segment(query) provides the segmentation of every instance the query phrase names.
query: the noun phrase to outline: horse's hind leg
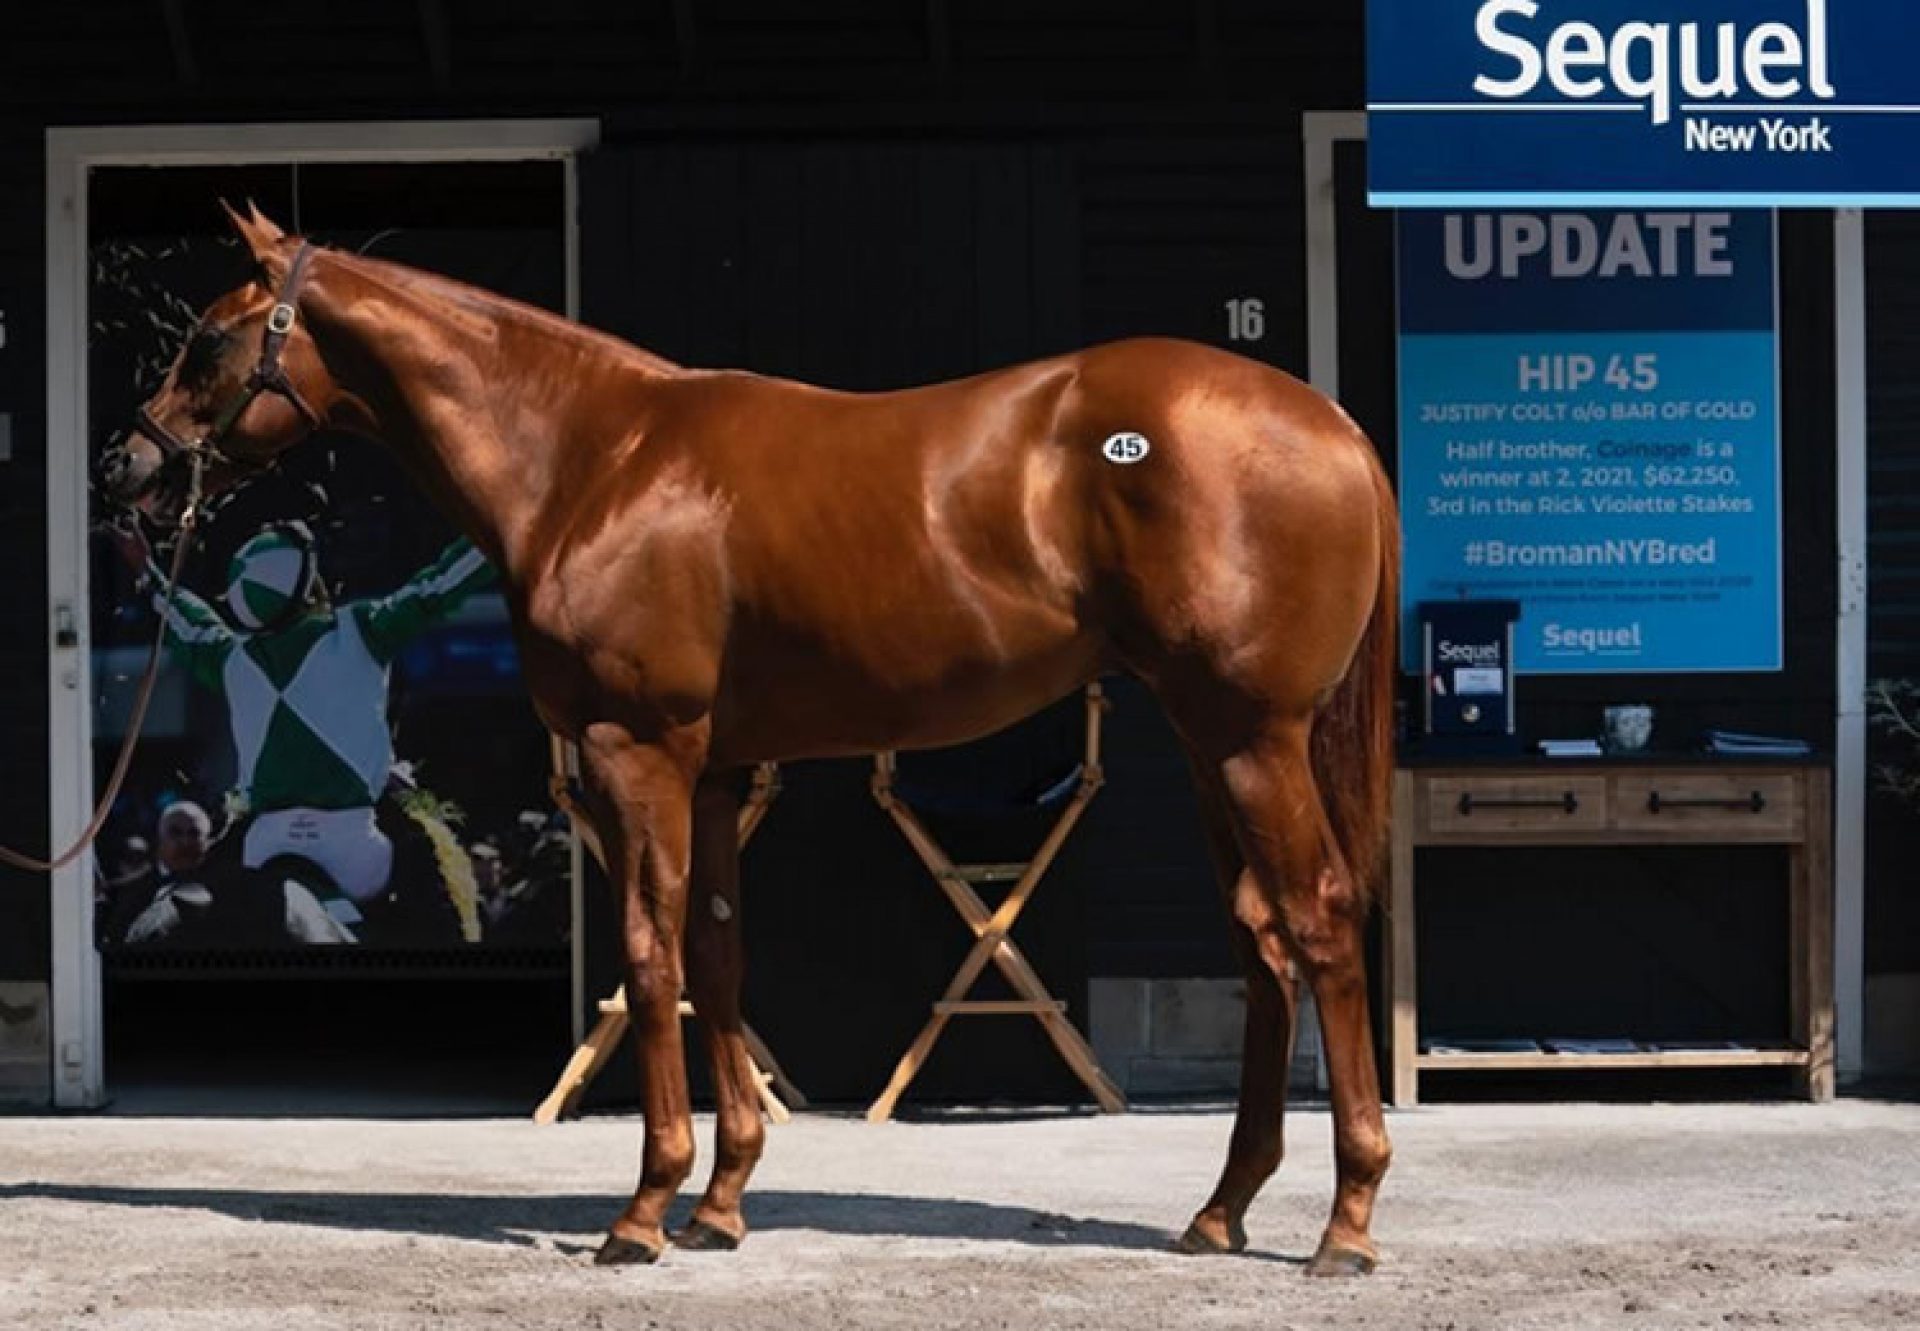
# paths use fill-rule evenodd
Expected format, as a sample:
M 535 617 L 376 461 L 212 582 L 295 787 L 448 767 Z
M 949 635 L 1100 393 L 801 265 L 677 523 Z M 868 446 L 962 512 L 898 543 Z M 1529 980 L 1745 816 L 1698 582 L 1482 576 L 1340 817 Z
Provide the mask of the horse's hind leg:
M 1291 961 L 1280 952 L 1277 933 L 1256 934 L 1238 919 L 1232 907 L 1246 864 L 1234 832 L 1233 817 L 1218 773 L 1195 754 L 1193 764 L 1202 819 L 1222 893 L 1229 910 L 1233 945 L 1247 981 L 1239 1102 L 1227 1160 L 1212 1195 L 1175 1245 L 1183 1252 L 1240 1252 L 1248 1243 L 1243 1218 L 1256 1193 L 1280 1166 L 1284 1152 L 1284 1112 L 1297 1012 L 1297 986 Z
M 1367 897 L 1348 872 L 1327 820 L 1308 757 L 1309 716 L 1273 721 L 1258 737 L 1218 765 L 1248 865 L 1233 893 L 1232 915 L 1255 939 L 1271 970 L 1289 954 L 1298 961 L 1317 1001 L 1328 1062 L 1335 1135 L 1336 1191 L 1331 1217 L 1308 1271 L 1314 1274 L 1365 1273 L 1378 1261 L 1369 1232 L 1374 1199 L 1392 1154 L 1383 1119 L 1369 1023 L 1363 952 Z
M 707 1042 L 716 1102 L 716 1155 L 711 1178 L 688 1226 L 673 1238 L 681 1247 L 733 1249 L 747 1233 L 740 1205 L 747 1181 L 763 1150 L 765 1134 L 741 1013 L 743 963 L 738 866 L 739 797 L 730 776 L 704 778 L 696 788 L 693 816 L 694 842 L 686 943 L 688 990 Z
M 655 1261 L 665 1247 L 663 1217 L 694 1164 L 694 1144 L 678 1007 L 682 984 L 681 948 L 690 864 L 693 778 L 704 761 L 703 742 L 689 736 L 644 743 L 619 727 L 603 723 L 590 726 L 579 742 L 587 808 L 598 834 L 615 895 L 626 959 L 628 1011 L 638 1049 L 645 1124 L 641 1176 L 632 1201 L 614 1224 L 595 1260 L 603 1265 Z

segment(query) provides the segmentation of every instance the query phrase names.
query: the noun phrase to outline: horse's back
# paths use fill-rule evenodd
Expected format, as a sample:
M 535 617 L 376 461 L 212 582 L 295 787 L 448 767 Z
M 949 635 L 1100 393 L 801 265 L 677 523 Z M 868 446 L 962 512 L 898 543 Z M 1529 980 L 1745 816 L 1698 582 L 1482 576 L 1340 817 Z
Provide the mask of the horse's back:
M 1369 447 L 1339 409 L 1280 371 L 1211 348 L 1175 341 L 1135 340 L 900 393 L 847 394 L 738 373 L 695 373 L 657 401 L 652 440 L 634 454 L 626 526 L 675 533 L 672 559 L 640 561 L 612 600 L 638 624 L 671 620 L 712 648 L 674 652 L 676 676 L 713 679 L 716 747 L 742 759 L 950 743 L 1003 726 L 1106 669 L 1124 666 L 1153 679 L 1179 658 L 1252 673 L 1235 686 L 1310 698 L 1339 676 L 1372 598 L 1378 545 Z M 660 581 L 658 569 L 711 564 L 714 575 Z M 662 658 L 640 676 L 664 672 L 666 648 L 639 642 L 631 650 Z M 688 609 L 688 587 L 720 605 Z

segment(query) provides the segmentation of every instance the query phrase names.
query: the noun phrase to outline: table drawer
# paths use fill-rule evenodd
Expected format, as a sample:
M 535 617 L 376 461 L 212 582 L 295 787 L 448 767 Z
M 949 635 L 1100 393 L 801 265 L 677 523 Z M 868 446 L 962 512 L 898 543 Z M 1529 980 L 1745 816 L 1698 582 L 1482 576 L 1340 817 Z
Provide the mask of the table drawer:
M 1668 774 L 1623 774 L 1615 779 L 1613 794 L 1613 826 L 1640 832 L 1671 828 L 1724 835 L 1730 839 L 1797 836 L 1803 827 L 1802 784 L 1795 776 L 1780 774 L 1702 773 Z
M 1580 832 L 1605 828 L 1607 815 L 1606 780 L 1600 776 L 1530 776 L 1438 777 L 1428 782 L 1424 813 L 1428 832 L 1437 835 L 1471 835 L 1497 838 L 1504 833 L 1518 837 L 1544 832 Z

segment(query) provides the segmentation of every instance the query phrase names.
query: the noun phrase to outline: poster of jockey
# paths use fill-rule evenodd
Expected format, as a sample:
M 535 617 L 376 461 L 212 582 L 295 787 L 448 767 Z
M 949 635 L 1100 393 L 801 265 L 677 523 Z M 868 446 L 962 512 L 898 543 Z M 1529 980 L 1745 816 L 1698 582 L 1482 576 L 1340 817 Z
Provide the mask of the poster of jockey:
M 101 525 L 93 548 L 97 748 L 110 752 L 120 738 L 126 699 L 157 631 L 163 651 L 161 684 L 131 774 L 100 847 L 95 927 L 103 952 L 303 949 L 320 943 L 403 950 L 495 945 L 561 949 L 570 932 L 570 835 L 546 796 L 547 743 L 521 688 L 506 613 L 485 557 L 453 532 L 384 453 L 368 442 L 325 431 L 315 447 L 206 515 L 178 586 L 168 595 L 169 548 L 156 552 L 135 525 Z M 96 235 L 93 247 L 93 430 L 104 439 L 130 419 L 129 385 L 152 389 L 155 369 L 199 336 L 190 314 L 243 263 L 215 210 L 180 235 Z M 365 243 L 551 304 L 562 291 L 530 232 L 525 243 L 420 232 L 328 240 Z

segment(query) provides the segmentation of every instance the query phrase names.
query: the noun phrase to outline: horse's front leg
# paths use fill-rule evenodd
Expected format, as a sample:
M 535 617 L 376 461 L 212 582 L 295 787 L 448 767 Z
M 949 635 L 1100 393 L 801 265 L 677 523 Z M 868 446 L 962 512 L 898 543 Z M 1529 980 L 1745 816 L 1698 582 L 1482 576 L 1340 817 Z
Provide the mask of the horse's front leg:
M 682 948 L 691 857 L 692 791 L 704 754 L 704 738 L 682 732 L 644 740 L 613 724 L 589 726 L 579 743 L 585 790 L 616 898 L 628 968 L 627 1002 L 639 1056 L 645 1127 L 641 1175 L 633 1200 L 613 1225 L 595 1260 L 602 1264 L 653 1262 L 663 1250 L 665 1213 L 693 1168 L 695 1151 L 678 1008 L 682 985 Z
M 673 1238 L 683 1248 L 723 1249 L 737 1247 L 748 1231 L 740 1205 L 749 1177 L 763 1150 L 765 1131 L 741 1014 L 743 967 L 739 879 L 739 798 L 732 775 L 704 777 L 696 789 L 693 818 L 694 852 L 686 941 L 689 994 L 707 1041 L 716 1102 L 715 1153 L 712 1176 L 688 1226 Z

